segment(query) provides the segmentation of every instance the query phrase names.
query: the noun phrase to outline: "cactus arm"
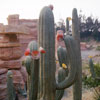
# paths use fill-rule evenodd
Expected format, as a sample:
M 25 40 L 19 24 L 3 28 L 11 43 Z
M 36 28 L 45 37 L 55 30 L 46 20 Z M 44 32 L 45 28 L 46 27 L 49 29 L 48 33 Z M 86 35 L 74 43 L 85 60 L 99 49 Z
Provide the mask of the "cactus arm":
M 30 67 L 32 62 L 32 57 L 30 56 L 26 56 L 25 63 L 26 68 L 28 75 L 30 75 L 31 69 Z
M 61 47 L 60 45 L 57 50 L 57 52 L 59 63 L 61 68 L 63 63 L 67 65 L 68 68 L 69 62 L 67 54 L 67 50 L 66 49 Z
M 89 60 L 89 63 L 90 71 L 91 73 L 93 78 L 95 79 L 96 78 L 96 74 L 94 70 L 94 65 L 91 57 Z
M 34 59 L 36 60 L 33 60 L 31 64 L 31 68 L 30 81 L 29 95 L 29 100 L 37 100 L 38 88 L 38 81 L 39 67 L 39 59 Z
M 55 83 L 55 72 L 56 68 L 55 61 L 55 39 L 54 24 L 54 19 L 53 14 L 50 8 L 48 7 L 44 7 L 40 13 L 39 22 L 39 47 L 43 47 L 44 48 L 46 52 L 45 54 L 41 54 L 40 61 L 39 77 L 39 92 L 38 96 L 39 100 L 41 99 L 42 100 L 55 100 L 55 91 L 56 93 L 55 85 L 56 81 Z
M 68 69 L 60 68 L 59 67 L 58 74 L 58 83 L 62 82 L 67 76 L 68 74 Z M 62 96 L 63 98 L 64 93 L 64 89 L 60 90 L 56 90 L 56 100 L 61 100 Z
M 81 57 L 80 44 L 80 39 L 79 26 L 79 22 L 78 17 L 77 10 L 78 9 L 74 8 L 72 14 L 72 35 L 76 41 L 78 46 L 77 50 L 78 54 L 78 58 L 77 58 L 79 62 L 77 68 L 78 66 L 77 73 L 77 77 L 75 78 L 77 78 L 73 88 L 74 88 L 73 91 L 73 93 L 74 97 L 73 95 L 74 100 L 81 100 L 82 98 L 82 64 Z
M 64 39 L 64 40 L 66 47 L 69 60 L 70 69 L 69 72 L 68 77 L 64 78 L 66 79 L 60 83 L 59 82 L 56 86 L 56 89 L 63 89 L 67 88 L 72 85 L 75 81 L 77 68 L 78 62 L 77 58 L 76 60 L 77 56 L 77 51 L 76 50 L 77 46 L 75 40 L 70 36 L 66 36 Z
M 27 98 L 29 98 L 29 93 L 30 81 L 31 68 L 32 59 L 31 54 L 30 56 L 26 56 L 25 63 L 26 70 L 28 74 L 27 81 Z
M 7 74 L 7 90 L 8 96 L 8 100 L 15 100 L 15 94 L 13 82 L 13 78 L 12 80 L 13 75 L 11 71 L 8 71 Z

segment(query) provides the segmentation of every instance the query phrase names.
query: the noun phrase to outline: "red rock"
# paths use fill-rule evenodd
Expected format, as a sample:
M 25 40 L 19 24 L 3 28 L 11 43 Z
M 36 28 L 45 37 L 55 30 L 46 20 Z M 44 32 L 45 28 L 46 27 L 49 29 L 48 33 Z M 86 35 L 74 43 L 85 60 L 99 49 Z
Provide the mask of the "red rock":
M 0 68 L 0 76 L 2 74 L 7 73 L 8 70 L 6 68 L 2 68 L 1 70 Z
M 22 52 L 20 47 L 13 47 L 11 48 L 0 48 L 0 59 L 3 60 L 13 60 L 18 59 L 22 56 Z
M 0 59 L 4 60 L 8 60 L 11 59 L 12 52 L 12 48 L 0 48 Z
M 4 61 L 0 60 L 0 68 L 15 69 L 17 69 L 21 68 L 21 64 L 20 60 L 16 60 L 8 61 Z
M 0 84 L 0 93 L 6 89 L 7 89 L 7 84 Z
M 0 100 L 8 100 L 7 95 L 7 89 L 6 89 L 1 92 L 0 93 Z
M 25 85 L 23 77 L 20 71 L 18 70 L 12 70 L 13 74 L 13 82 L 17 90 L 20 84 L 22 86 L 20 87 L 24 89 L 24 85 Z
M 13 47 L 13 54 L 12 59 L 17 59 L 21 58 L 22 54 L 22 52 L 21 47 Z
M 6 84 L 7 82 L 7 73 L 3 73 L 5 74 L 1 74 L 0 77 L 0 84 Z
M 7 79 L 5 78 L 1 80 L 0 79 L 0 84 L 6 84 L 7 83 Z M 0 77 L 1 77 L 1 76 L 0 75 Z
M 25 84 L 27 81 L 27 77 L 28 75 L 25 67 L 21 67 L 20 71 L 23 77 Z
M 3 73 L 5 74 L 0 75 L 0 81 L 7 78 L 7 73 Z

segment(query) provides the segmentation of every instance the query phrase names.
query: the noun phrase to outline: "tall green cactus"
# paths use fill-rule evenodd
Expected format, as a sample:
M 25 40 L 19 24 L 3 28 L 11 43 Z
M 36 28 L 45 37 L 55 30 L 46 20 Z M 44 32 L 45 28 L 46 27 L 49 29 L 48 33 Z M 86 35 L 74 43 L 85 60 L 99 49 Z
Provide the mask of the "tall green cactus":
M 75 82 L 73 91 L 74 97 L 73 95 L 74 100 L 81 100 L 82 98 L 82 64 L 81 57 L 80 44 L 80 39 L 79 26 L 79 22 L 78 17 L 77 10 L 78 9 L 74 8 L 72 14 L 72 35 L 76 41 L 77 43 L 78 48 L 77 49 L 77 56 L 78 54 L 77 58 L 79 62 L 77 66 L 78 67 L 77 72 L 77 76 L 76 74 L 77 78 L 76 76 L 76 82 Z
M 28 85 L 29 90 L 27 91 L 29 91 L 28 94 L 29 92 L 28 96 L 29 100 L 37 100 L 38 88 L 38 81 L 39 67 L 39 58 L 35 58 L 31 56 L 33 55 L 30 55 L 26 57 L 26 59 L 25 63 L 28 74 L 30 78 L 28 83 L 29 87 Z M 30 49 L 30 53 L 31 53 L 35 50 L 39 51 L 38 50 L 38 46 L 36 42 L 34 41 L 33 41 L 29 43 L 28 48 Z
M 39 78 L 38 85 L 38 98 L 34 99 L 35 100 L 55 100 L 56 98 L 57 97 L 61 99 L 61 94 L 57 96 L 56 95 L 56 90 L 62 90 L 62 91 L 66 88 L 67 88 L 77 81 L 79 77 L 77 79 L 77 76 L 82 75 L 78 72 L 80 71 L 79 67 L 81 60 L 79 56 L 80 56 L 80 52 L 78 48 L 79 48 L 79 43 L 77 43 L 75 39 L 71 36 L 66 36 L 64 37 L 64 41 L 66 46 L 67 54 L 68 57 L 64 56 L 64 53 L 66 55 L 65 49 L 62 53 L 63 55 L 59 55 L 62 56 L 62 59 L 60 59 L 60 66 L 63 63 L 67 65 L 68 65 L 69 69 L 68 78 L 65 74 L 65 70 L 61 69 L 59 69 L 58 76 L 63 78 L 59 78 L 58 83 L 56 83 L 55 78 L 56 65 L 55 62 L 55 36 L 54 23 L 54 19 L 52 11 L 49 7 L 44 7 L 41 12 L 40 14 L 39 21 L 39 31 L 38 35 L 39 37 L 38 44 L 39 42 L 39 47 L 43 47 L 45 49 L 46 53 L 40 55 L 39 65 L 34 63 L 33 60 L 30 55 L 26 57 L 26 63 L 27 61 L 26 67 L 28 70 L 27 72 L 31 74 L 29 75 L 32 77 L 31 75 L 33 75 L 30 71 L 30 69 L 34 70 L 32 68 L 33 66 L 35 70 L 35 65 L 39 66 L 39 76 L 35 75 L 34 71 L 34 78 L 31 78 L 30 77 L 31 83 L 30 85 L 32 85 L 32 81 L 33 82 Z M 30 90 L 34 96 L 37 94 L 37 92 L 34 91 L 37 90 L 37 88 L 34 89 Z M 82 100 L 77 98 L 80 98 L 81 91 L 80 90 L 77 89 L 80 88 L 79 86 L 76 90 L 80 91 L 79 96 L 73 100 Z M 32 88 L 33 87 L 35 86 L 29 86 Z M 34 47 L 33 45 L 32 49 Z M 36 60 L 35 58 L 34 61 Z M 79 81 L 81 82 L 80 79 Z M 78 69 L 79 71 L 77 71 Z M 30 100 L 32 100 L 31 98 Z M 79 85 L 80 86 L 80 83 Z
M 8 71 L 7 74 L 7 90 L 8 96 L 8 100 L 15 100 L 15 94 L 13 82 L 13 75 L 11 71 Z
M 41 12 L 40 14 L 39 21 L 39 46 L 43 47 L 45 49 L 46 53 L 41 55 L 40 60 L 39 78 L 39 93 L 38 95 L 39 99 L 37 100 L 55 100 L 55 94 L 56 90 L 55 83 L 56 83 L 55 78 L 55 72 L 56 68 L 55 59 L 55 41 L 54 20 L 53 14 L 50 8 L 48 7 L 44 7 Z

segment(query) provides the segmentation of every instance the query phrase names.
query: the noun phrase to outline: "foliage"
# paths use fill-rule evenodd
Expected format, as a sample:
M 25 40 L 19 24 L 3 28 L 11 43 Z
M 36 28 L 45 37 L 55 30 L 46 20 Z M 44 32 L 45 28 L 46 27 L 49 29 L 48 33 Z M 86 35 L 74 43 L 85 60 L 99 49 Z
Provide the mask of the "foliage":
M 100 46 L 96 46 L 98 47 L 95 49 L 100 51 Z
M 83 82 L 84 86 L 89 87 L 89 88 L 96 87 L 100 86 L 100 80 L 96 79 L 95 79 L 90 75 L 88 76 L 83 76 Z M 94 64 L 94 69 L 97 77 L 100 77 L 100 64 Z
M 80 26 L 79 24 L 80 32 L 80 36 L 81 38 L 85 38 L 89 37 L 93 38 L 98 41 L 100 41 L 100 23 L 97 17 L 95 20 L 92 16 L 85 17 L 87 16 L 80 14 L 79 15 L 79 20 Z
M 94 89 L 94 100 L 100 100 L 100 90 L 99 90 L 95 88 Z

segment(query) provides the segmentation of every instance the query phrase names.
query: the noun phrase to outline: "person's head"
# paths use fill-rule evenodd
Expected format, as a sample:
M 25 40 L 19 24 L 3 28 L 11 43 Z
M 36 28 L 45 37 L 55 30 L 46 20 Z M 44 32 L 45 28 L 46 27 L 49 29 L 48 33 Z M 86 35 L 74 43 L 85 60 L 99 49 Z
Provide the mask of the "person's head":
M 56 29 L 56 33 L 59 34 L 64 34 L 64 30 L 62 28 L 58 27 Z

